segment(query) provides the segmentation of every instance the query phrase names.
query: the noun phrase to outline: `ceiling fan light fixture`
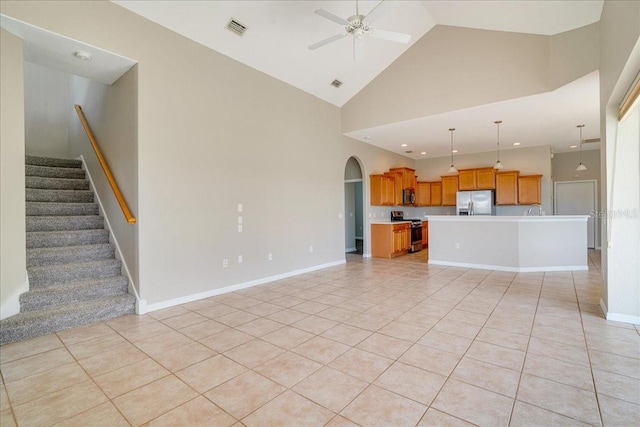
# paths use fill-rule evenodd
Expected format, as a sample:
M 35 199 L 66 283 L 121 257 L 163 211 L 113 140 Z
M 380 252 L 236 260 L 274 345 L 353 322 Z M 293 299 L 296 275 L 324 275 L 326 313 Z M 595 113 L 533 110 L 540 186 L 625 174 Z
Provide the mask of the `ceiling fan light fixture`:
M 582 134 L 582 128 L 586 125 L 583 124 L 575 126 L 579 128 L 579 164 L 576 169 L 576 171 L 582 171 L 587 170 L 587 168 L 584 164 L 581 159 L 582 143 L 583 143 Z

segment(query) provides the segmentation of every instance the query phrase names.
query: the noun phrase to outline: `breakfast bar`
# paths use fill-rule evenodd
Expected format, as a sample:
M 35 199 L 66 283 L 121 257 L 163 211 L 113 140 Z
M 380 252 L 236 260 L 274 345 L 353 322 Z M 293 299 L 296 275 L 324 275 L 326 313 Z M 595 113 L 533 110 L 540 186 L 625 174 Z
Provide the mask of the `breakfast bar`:
M 564 271 L 573 271 L 588 270 L 587 251 L 587 216 L 460 216 L 437 215 L 428 217 L 429 231 L 429 264 L 519 272 Z

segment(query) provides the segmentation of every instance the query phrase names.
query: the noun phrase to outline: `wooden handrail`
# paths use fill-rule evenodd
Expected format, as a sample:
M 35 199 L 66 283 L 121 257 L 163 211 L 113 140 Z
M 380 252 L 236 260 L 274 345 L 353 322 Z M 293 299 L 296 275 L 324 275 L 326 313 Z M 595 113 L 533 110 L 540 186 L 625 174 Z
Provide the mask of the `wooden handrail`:
M 81 106 L 76 104 L 75 109 L 82 125 L 97 157 L 101 166 L 118 202 L 126 220 L 130 224 L 136 224 L 136 218 L 131 213 L 108 166 L 102 154 L 83 111 Z

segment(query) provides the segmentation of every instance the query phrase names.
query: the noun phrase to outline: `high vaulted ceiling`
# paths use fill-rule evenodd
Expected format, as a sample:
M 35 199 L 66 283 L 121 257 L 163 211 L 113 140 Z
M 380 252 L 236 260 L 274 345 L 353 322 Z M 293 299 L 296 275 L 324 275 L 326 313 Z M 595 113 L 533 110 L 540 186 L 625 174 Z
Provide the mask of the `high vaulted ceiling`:
M 310 44 L 344 32 L 344 27 L 313 13 L 317 9 L 323 9 L 345 19 L 356 14 L 356 2 L 350 0 L 328 1 L 283 0 L 229 1 L 186 1 L 112 0 L 113 2 L 178 33 L 247 65 L 340 107 L 345 104 L 416 42 L 436 25 L 443 25 L 543 35 L 554 35 L 600 21 L 603 0 L 497 1 L 415 1 L 387 0 L 380 6 L 384 9 L 371 27 L 411 34 L 411 41 L 407 45 L 365 37 L 364 58 L 358 62 L 353 60 L 353 42 L 350 35 L 316 50 L 307 49 Z M 348 136 L 415 159 L 450 155 L 441 138 L 425 138 L 425 135 L 439 135 L 448 140 L 446 130 L 453 123 L 464 129 L 455 136 L 460 154 L 494 150 L 496 142 L 493 121 L 499 119 L 504 121 L 501 146 L 505 149 L 513 148 L 513 142 L 520 142 L 520 147 L 550 144 L 555 152 L 570 151 L 577 140 L 576 124 L 585 123 L 583 139 L 599 137 L 599 115 L 598 72 L 552 92 L 418 119 L 349 132 Z M 232 18 L 248 28 L 241 37 L 225 28 Z M 365 0 L 358 2 L 359 14 L 366 15 L 381 2 Z M 336 89 L 330 83 L 335 79 L 342 81 L 342 86 Z M 599 144 L 590 144 L 590 148 L 598 148 Z M 559 101 L 564 108 L 557 108 Z

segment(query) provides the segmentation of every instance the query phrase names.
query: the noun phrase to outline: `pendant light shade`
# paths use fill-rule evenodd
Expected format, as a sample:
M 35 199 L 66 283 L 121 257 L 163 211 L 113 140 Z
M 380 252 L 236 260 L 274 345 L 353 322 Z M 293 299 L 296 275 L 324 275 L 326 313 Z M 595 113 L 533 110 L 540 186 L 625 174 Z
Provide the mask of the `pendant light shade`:
M 451 134 L 451 148 L 450 146 L 451 152 L 451 164 L 450 168 L 448 172 L 451 173 L 456 173 L 459 171 L 455 168 L 453 160 L 453 131 L 455 131 L 455 128 L 450 128 L 449 130 Z
M 581 160 L 581 151 L 583 139 L 582 138 L 582 129 L 585 125 L 583 124 L 581 125 L 576 125 L 579 129 L 580 133 L 579 140 L 579 164 L 577 168 L 576 167 L 576 171 L 583 171 L 588 169 L 586 167 Z
M 499 132 L 500 124 L 503 122 L 500 120 L 494 122 L 497 126 L 497 160 L 494 166 L 494 169 L 499 170 L 503 169 L 503 166 L 500 160 L 500 141 Z

